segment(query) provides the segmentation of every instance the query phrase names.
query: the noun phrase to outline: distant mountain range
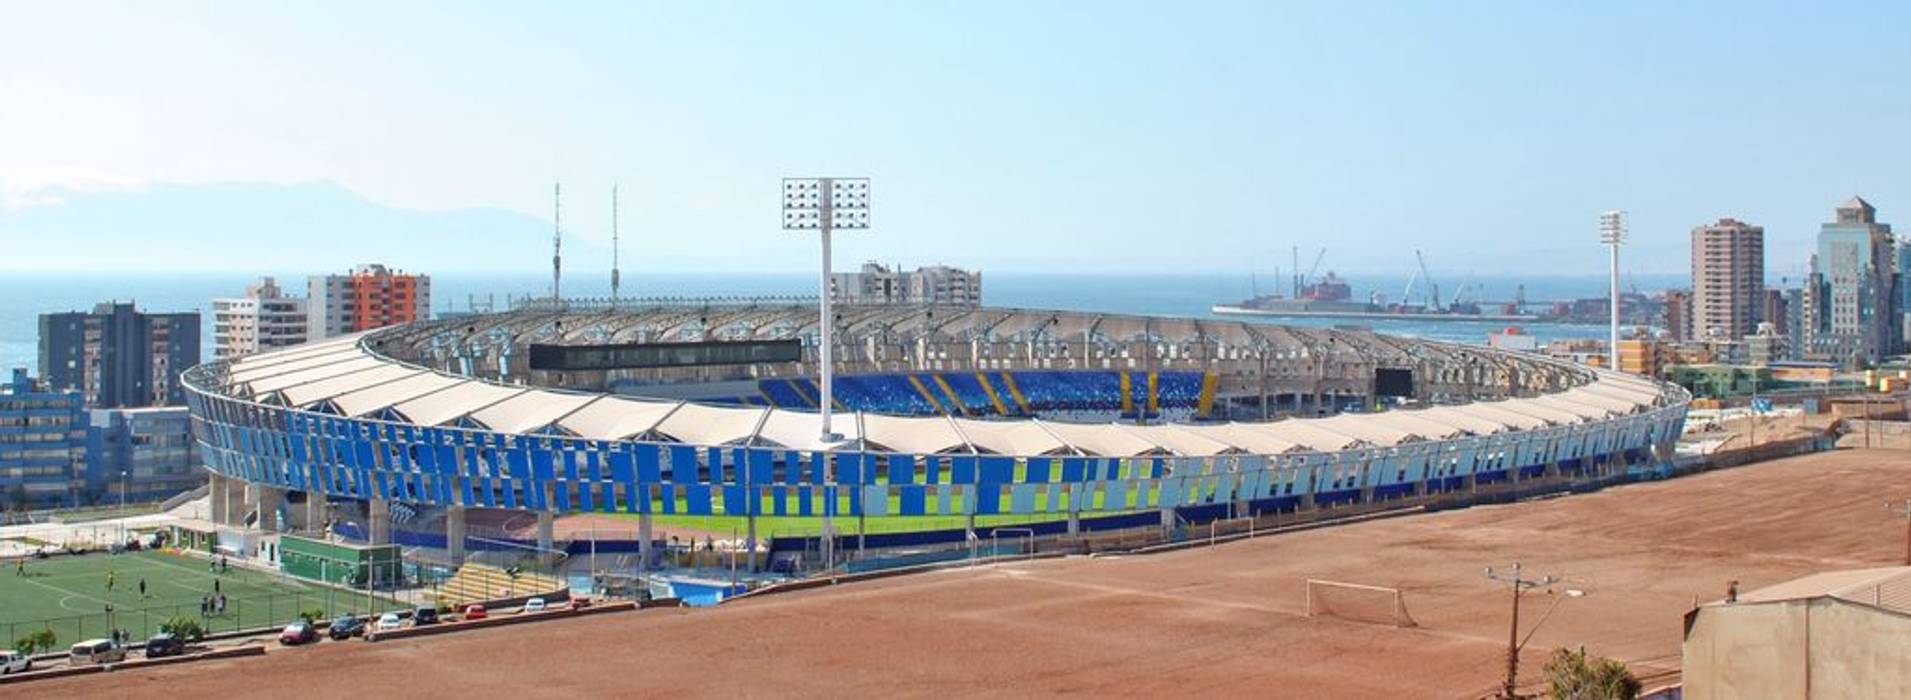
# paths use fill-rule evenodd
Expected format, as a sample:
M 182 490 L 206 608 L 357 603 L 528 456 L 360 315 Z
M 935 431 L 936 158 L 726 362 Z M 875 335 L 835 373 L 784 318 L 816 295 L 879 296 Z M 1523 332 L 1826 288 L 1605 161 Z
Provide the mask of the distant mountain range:
M 504 209 L 474 208 L 438 211 L 399 209 L 374 202 L 333 183 L 317 182 L 287 185 L 252 183 L 189 185 L 157 185 L 137 190 L 90 192 L 53 188 L 34 193 L 39 204 L 0 212 L 0 270 L 183 270 L 227 271 L 344 269 L 359 262 L 378 261 L 413 271 L 521 272 L 549 267 L 551 223 L 547 220 Z M 607 247 L 568 235 L 565 242 L 566 259 L 594 268 L 609 252 Z

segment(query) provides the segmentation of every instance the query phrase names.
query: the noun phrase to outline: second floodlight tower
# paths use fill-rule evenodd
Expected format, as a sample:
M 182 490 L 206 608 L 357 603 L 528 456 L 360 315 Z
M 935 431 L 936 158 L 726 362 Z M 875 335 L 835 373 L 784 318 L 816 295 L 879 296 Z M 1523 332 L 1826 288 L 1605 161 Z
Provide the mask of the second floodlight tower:
M 821 235 L 821 270 L 819 288 L 819 381 L 820 435 L 823 442 L 836 442 L 842 438 L 832 430 L 833 330 L 831 275 L 831 233 L 835 230 L 865 230 L 869 228 L 869 205 L 870 183 L 868 178 L 825 178 L 783 178 L 783 229 L 793 231 L 818 231 Z
M 1609 246 L 1611 259 L 1610 270 L 1610 318 L 1608 358 L 1608 369 L 1619 371 L 1618 352 L 1620 308 L 1619 285 L 1619 249 L 1627 235 L 1626 212 L 1619 210 L 1611 210 L 1601 214 L 1600 219 L 1601 242 Z

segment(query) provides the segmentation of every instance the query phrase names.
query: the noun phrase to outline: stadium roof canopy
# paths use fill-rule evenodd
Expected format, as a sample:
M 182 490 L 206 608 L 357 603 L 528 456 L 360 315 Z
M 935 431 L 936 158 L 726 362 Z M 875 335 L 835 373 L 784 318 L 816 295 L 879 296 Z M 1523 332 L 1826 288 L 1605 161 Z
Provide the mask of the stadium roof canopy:
M 845 412 L 833 427 L 842 439 L 823 441 L 815 413 L 766 407 L 726 406 L 496 383 L 406 364 L 376 351 L 389 341 L 385 336 L 358 334 L 238 359 L 225 367 L 226 394 L 320 413 L 398 421 L 424 426 L 468 426 L 515 434 L 557 433 L 598 440 L 668 440 L 701 445 L 754 445 L 806 450 L 859 449 L 927 454 L 1078 455 L 1116 457 L 1324 452 L 1572 425 L 1642 412 L 1667 400 L 1663 388 L 1647 380 L 1600 370 L 1586 370 L 1589 382 L 1558 394 L 1368 414 L 1344 414 L 1326 418 L 1208 424 L 1086 424 L 1037 419 L 1005 421 Z M 1186 320 L 981 310 L 925 326 L 920 314 L 866 312 L 855 324 L 918 324 L 917 332 L 1017 334 L 1037 339 L 1060 330 L 1095 337 L 1236 338 L 1320 333 L 1332 343 L 1371 342 L 1378 352 L 1405 352 L 1406 340 L 1355 340 L 1356 334 Z M 803 318 L 771 309 L 710 319 L 685 316 L 648 319 L 651 324 L 708 323 L 739 334 L 791 333 Z M 568 336 L 583 332 L 556 316 L 531 322 L 519 317 L 512 331 L 542 337 Z M 635 331 L 616 326 L 591 337 L 600 340 Z M 402 327 L 389 342 L 407 342 Z M 472 331 L 491 320 L 474 319 Z

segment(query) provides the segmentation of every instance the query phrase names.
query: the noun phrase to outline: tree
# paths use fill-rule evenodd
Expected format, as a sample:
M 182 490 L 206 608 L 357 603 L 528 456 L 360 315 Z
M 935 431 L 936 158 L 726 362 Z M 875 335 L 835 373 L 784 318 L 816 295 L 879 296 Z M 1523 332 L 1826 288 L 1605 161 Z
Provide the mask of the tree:
M 300 617 L 309 624 L 315 624 L 324 618 L 324 612 L 322 608 L 318 607 L 313 607 L 305 610 L 300 613 Z
M 1641 690 L 1641 684 L 1630 672 L 1624 663 L 1613 659 L 1590 655 L 1582 648 L 1575 650 L 1561 649 L 1555 651 L 1544 667 L 1544 674 L 1549 684 L 1549 697 L 1555 700 L 1634 700 Z
M 33 503 L 29 494 L 23 484 L 16 483 L 10 488 L 8 499 L 14 510 L 24 512 L 30 510 Z
M 58 643 L 56 634 L 50 629 L 43 628 L 28 632 L 15 642 L 15 649 L 23 654 L 32 654 L 37 650 L 41 652 L 51 651 Z
M 175 615 L 161 626 L 161 630 L 172 634 L 183 641 L 194 642 L 202 640 L 205 635 L 205 631 L 199 620 L 191 615 Z

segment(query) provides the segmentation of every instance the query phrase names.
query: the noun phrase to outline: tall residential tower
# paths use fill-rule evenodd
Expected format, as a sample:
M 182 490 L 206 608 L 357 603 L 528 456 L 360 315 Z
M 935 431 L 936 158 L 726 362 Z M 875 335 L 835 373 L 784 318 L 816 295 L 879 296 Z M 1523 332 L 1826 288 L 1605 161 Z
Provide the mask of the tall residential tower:
M 285 296 L 272 277 L 263 277 L 257 282 L 247 287 L 243 298 L 222 298 L 213 300 L 214 338 L 215 357 L 222 359 L 296 345 L 307 341 L 307 301 L 302 298 Z
M 425 275 L 413 275 L 387 269 L 384 265 L 374 263 L 356 266 L 350 274 L 314 276 L 309 278 L 308 319 L 307 337 L 314 341 L 339 335 L 428 319 L 430 304 L 430 278 Z
M 139 312 L 132 303 L 101 303 L 93 311 L 41 314 L 39 332 L 39 369 L 42 380 L 51 391 L 81 391 L 89 408 L 126 408 L 184 404 L 185 397 L 179 374 L 202 360 L 199 312 L 158 314 Z
M 1753 333 L 1756 329 L 1763 301 L 1764 257 L 1764 228 L 1728 218 L 1721 218 L 1714 224 L 1695 227 L 1691 232 L 1691 275 L 1693 287 L 1691 301 L 1691 332 L 1697 340 L 1735 340 Z

